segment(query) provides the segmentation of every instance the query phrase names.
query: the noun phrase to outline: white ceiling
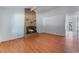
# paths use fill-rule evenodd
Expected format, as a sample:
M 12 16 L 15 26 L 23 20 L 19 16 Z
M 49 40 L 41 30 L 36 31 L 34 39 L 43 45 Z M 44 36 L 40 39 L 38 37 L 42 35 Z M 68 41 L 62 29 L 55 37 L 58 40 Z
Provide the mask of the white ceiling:
M 11 9 L 14 8 L 18 9 L 25 8 L 32 8 L 34 6 L 0 6 L 0 9 L 4 8 L 3 9 L 7 8 Z
M 40 12 L 38 13 L 42 13 L 55 9 L 60 7 L 57 6 L 37 6 L 36 11 Z
M 43 13 L 49 11 L 53 10 L 51 11 L 59 9 L 60 11 L 60 9 L 63 10 L 70 11 L 74 11 L 79 10 L 79 6 L 38 6 L 36 10 L 40 13 Z
M 10 9 L 14 8 L 18 9 L 27 8 L 31 8 L 33 11 L 33 9 L 40 13 L 42 13 L 53 10 L 59 9 L 72 10 L 79 10 L 79 6 L 0 6 L 0 9 L 10 8 L 8 9 L 12 8 Z
M 10 9 L 14 8 L 18 9 L 23 8 L 31 8 L 33 11 L 33 9 L 39 12 L 45 12 L 49 10 L 57 8 L 57 6 L 0 6 L 0 9 L 10 8 L 8 9 L 12 8 Z

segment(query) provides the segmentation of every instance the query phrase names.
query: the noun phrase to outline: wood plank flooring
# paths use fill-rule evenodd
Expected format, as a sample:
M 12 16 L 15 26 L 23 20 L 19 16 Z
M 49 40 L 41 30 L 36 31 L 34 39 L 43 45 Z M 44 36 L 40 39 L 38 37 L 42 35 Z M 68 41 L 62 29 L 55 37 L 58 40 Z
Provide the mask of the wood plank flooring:
M 36 35 L 29 36 L 25 38 L 20 38 L 13 40 L 8 41 L 0 43 L 0 52 L 5 53 L 58 53 L 56 52 L 60 53 L 58 52 L 62 53 L 67 52 L 65 49 L 65 37 L 63 36 L 53 35 L 45 33 L 41 33 L 37 34 L 34 34 Z

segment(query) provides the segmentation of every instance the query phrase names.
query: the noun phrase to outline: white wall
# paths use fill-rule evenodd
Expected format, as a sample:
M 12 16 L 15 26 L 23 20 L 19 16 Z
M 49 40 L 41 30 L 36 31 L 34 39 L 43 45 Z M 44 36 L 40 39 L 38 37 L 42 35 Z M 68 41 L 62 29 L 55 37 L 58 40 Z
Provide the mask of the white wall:
M 52 10 L 44 13 L 40 13 L 38 16 L 37 23 L 39 26 L 37 26 L 38 28 L 38 32 L 44 32 L 58 35 L 65 35 L 65 15 L 58 12 L 58 10 Z M 42 25 L 42 29 L 41 27 Z
M 37 21 L 38 26 L 37 27 L 38 32 L 44 32 L 54 34 L 60 35 L 64 35 L 65 33 L 65 20 L 64 15 L 59 15 L 61 16 L 55 16 L 45 17 L 46 16 L 42 17 L 41 15 Z
M 24 34 L 24 8 L 0 8 L 0 41 L 5 41 L 11 39 L 13 39 L 17 37 L 22 37 Z
M 44 21 L 43 16 L 41 16 L 38 12 L 37 15 L 36 20 L 37 18 L 36 22 L 37 28 L 37 32 L 40 32 L 38 33 L 43 32 L 45 31 L 44 28 Z
M 58 35 L 64 35 L 65 33 L 65 23 L 64 16 L 54 16 L 52 17 L 52 16 L 44 19 L 45 25 L 44 24 L 45 30 L 45 32 Z

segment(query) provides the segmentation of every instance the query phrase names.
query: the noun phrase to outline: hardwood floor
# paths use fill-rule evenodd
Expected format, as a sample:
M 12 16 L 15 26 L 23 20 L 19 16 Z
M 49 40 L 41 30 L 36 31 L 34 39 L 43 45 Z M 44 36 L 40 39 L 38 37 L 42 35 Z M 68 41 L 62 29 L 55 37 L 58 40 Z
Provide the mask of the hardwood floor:
M 29 36 L 25 38 L 19 38 L 20 39 L 10 40 L 10 41 L 2 42 L 2 43 L 0 43 L 0 52 L 9 52 L 9 53 L 13 53 L 14 51 L 15 53 L 26 53 L 27 52 L 27 53 L 52 53 L 53 52 L 54 53 L 54 52 L 60 52 L 60 53 L 68 52 L 65 49 L 67 48 L 65 48 L 66 46 L 65 46 L 65 37 L 62 36 L 58 36 L 58 35 L 51 35 L 51 34 L 47 34 L 47 33 L 39 33 L 40 34 L 32 35 L 32 36 Z M 69 52 L 69 51 L 68 51 Z

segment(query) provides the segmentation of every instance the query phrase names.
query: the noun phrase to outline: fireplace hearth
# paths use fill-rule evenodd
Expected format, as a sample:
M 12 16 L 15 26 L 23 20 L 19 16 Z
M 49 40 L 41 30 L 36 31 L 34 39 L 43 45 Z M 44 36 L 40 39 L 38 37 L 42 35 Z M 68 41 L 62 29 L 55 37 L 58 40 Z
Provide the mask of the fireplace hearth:
M 27 26 L 27 34 L 30 34 L 38 32 L 36 30 L 36 26 Z

